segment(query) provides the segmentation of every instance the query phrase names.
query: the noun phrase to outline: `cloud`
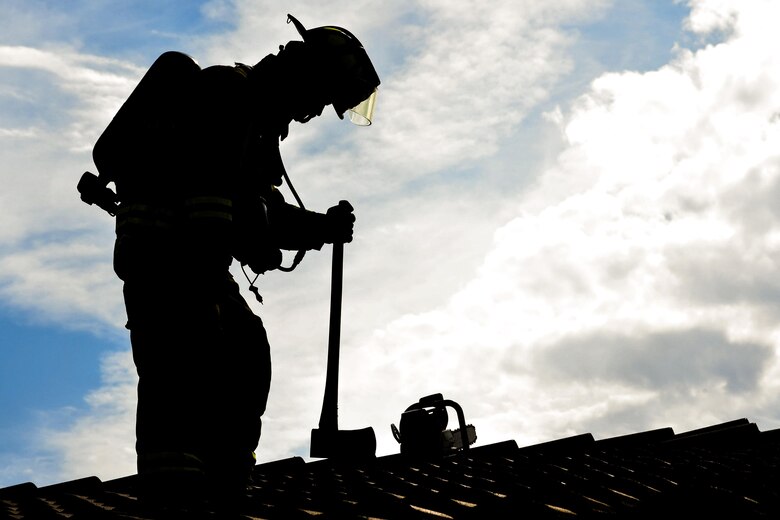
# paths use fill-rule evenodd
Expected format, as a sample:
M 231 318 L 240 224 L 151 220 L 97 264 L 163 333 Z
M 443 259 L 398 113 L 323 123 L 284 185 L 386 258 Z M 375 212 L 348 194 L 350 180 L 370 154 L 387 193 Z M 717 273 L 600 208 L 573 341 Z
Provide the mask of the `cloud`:
M 489 11 L 466 2 L 437 2 L 315 6 L 302 1 L 279 9 L 256 2 L 236 2 L 233 8 L 240 21 L 234 33 L 202 41 L 203 63 L 251 62 L 294 36 L 281 21 L 288 12 L 308 12 L 304 24 L 343 23 L 384 61 L 378 124 L 364 132 L 348 132 L 322 120 L 300 128 L 283 145 L 287 163 L 307 204 L 319 209 L 347 197 L 358 207 L 358 233 L 347 254 L 342 345 L 341 418 L 345 427 L 376 426 L 382 453 L 398 450 L 384 428 L 420 396 L 439 391 L 463 404 L 483 443 L 514 438 L 524 444 L 586 431 L 611 435 L 670 425 L 679 430 L 746 415 L 761 418 L 763 428 L 777 425 L 776 301 L 777 195 L 780 92 L 771 2 L 690 2 L 689 29 L 710 42 L 695 50 L 677 47 L 669 64 L 647 72 L 616 71 L 599 76 L 572 104 L 563 99 L 535 129 L 556 130 L 561 153 L 541 171 L 526 171 L 503 157 L 516 157 L 520 132 L 570 69 L 571 34 L 561 27 L 586 19 L 586 2 L 495 4 Z M 261 461 L 305 452 L 309 430 L 316 424 L 324 381 L 329 263 L 328 254 L 310 254 L 292 278 L 268 274 L 260 280 L 267 305 L 256 308 L 266 322 L 274 349 L 275 377 L 261 445 Z M 131 385 L 108 383 L 107 405 L 59 437 L 56 445 L 75 465 L 95 431 L 101 439 L 124 439 Z M 29 254 L 43 265 L 49 253 L 33 248 Z M 105 302 L 112 288 L 100 287 Z M 333 21 L 332 12 L 347 13 Z
M 34 138 L 39 136 L 39 132 L 35 128 L 17 129 L 10 129 L 0 128 L 0 138 Z
M 404 188 L 406 183 L 424 183 L 428 177 L 479 166 L 486 158 L 494 155 L 512 132 L 516 131 L 528 113 L 549 97 L 552 86 L 572 68 L 567 52 L 574 40 L 560 25 L 582 20 L 586 11 L 578 1 L 552 5 L 529 2 L 507 2 L 493 2 L 490 9 L 479 8 L 469 2 L 422 2 L 411 19 L 393 26 L 395 33 L 403 36 L 401 62 L 377 63 L 378 68 L 393 73 L 380 86 L 376 118 L 379 123 L 366 132 L 350 132 L 347 138 L 333 140 L 322 155 L 299 166 L 296 175 L 305 179 L 315 192 L 331 196 L 332 187 L 347 185 L 356 177 L 360 178 L 360 196 L 391 195 Z M 606 3 L 591 3 L 587 12 L 595 17 L 606 7 Z M 463 12 L 469 12 L 469 24 L 455 22 Z M 371 52 L 371 31 L 367 31 L 366 47 Z M 389 20 L 400 16 L 403 12 L 389 13 Z M 331 173 L 326 180 L 318 173 L 324 170 Z
M 3 157 L 4 189 L 0 197 L 4 224 L 0 234 L 0 250 L 4 251 L 0 265 L 0 293 L 6 301 L 48 321 L 104 333 L 122 323 L 121 295 L 116 291 L 119 286 L 111 271 L 111 220 L 81 202 L 75 187 L 81 172 L 90 167 L 90 146 L 131 89 L 142 70 L 133 65 L 113 59 L 79 53 L 67 47 L 46 48 L 0 45 L 0 68 L 5 71 L 0 92 L 0 108 L 11 116 L 5 123 L 12 126 L 0 130 L 0 151 Z
M 68 425 L 55 424 L 38 433 L 38 444 L 42 450 L 59 454 L 56 474 L 51 476 L 55 482 L 80 478 L 86 475 L 95 475 L 104 480 L 120 477 L 135 473 L 135 390 L 137 378 L 131 355 L 127 352 L 118 352 L 105 355 L 102 361 L 102 386 L 84 398 L 90 410 L 74 419 Z
M 564 340 L 535 354 L 532 370 L 541 374 L 541 380 L 547 372 L 554 377 L 592 384 L 602 382 L 615 382 L 640 389 L 677 393 L 686 395 L 698 389 L 725 385 L 725 390 L 734 394 L 756 391 L 766 366 L 773 360 L 773 349 L 765 345 L 732 343 L 717 331 L 689 329 L 683 331 L 653 332 L 636 337 L 621 335 L 594 334 L 589 336 L 580 335 L 569 341 Z
M 362 338 L 399 314 L 436 305 L 443 285 L 450 291 L 466 283 L 460 269 L 474 269 L 482 248 L 489 246 L 490 230 L 495 226 L 496 210 L 483 210 L 479 199 L 460 200 L 457 188 L 440 180 L 411 193 L 404 184 L 455 165 L 475 165 L 478 158 L 491 155 L 536 104 L 547 97 L 546 91 L 567 69 L 565 51 L 570 42 L 557 25 L 581 17 L 582 3 L 573 2 L 552 10 L 530 3 L 521 10 L 507 3 L 495 6 L 505 17 L 480 14 L 466 35 L 451 26 L 453 12 L 468 5 L 429 3 L 399 29 L 412 35 L 421 50 L 387 68 L 382 95 L 386 112 L 382 123 L 369 132 L 342 139 L 343 153 L 333 147 L 313 156 L 307 149 L 322 128 L 296 128 L 296 142 L 288 152 L 296 180 L 315 196 L 307 198 L 317 210 L 338 196 L 365 201 L 364 207 L 372 207 L 370 189 L 383 198 L 371 211 L 362 210 L 362 243 L 349 250 L 350 276 L 344 312 L 351 312 L 349 324 L 361 324 L 344 336 Z M 269 307 L 257 309 L 267 321 L 275 352 L 275 378 L 260 457 L 266 459 L 305 449 L 309 431 L 318 417 L 325 362 L 324 356 L 327 325 L 328 256 L 307 260 L 293 278 L 267 277 L 261 282 Z M 52 56 L 37 50 L 7 48 L 6 64 L 19 68 L 36 65 L 65 87 L 83 80 L 87 87 L 74 90 L 90 115 L 82 112 L 84 124 L 106 116 L 101 107 L 87 102 L 105 84 L 105 107 L 118 105 L 117 98 L 139 74 L 132 66 L 65 53 Z M 67 265 L 49 264 L 62 251 L 49 243 L 16 255 L 7 264 L 13 280 L 8 294 L 21 301 L 43 282 L 22 275 L 22 270 L 11 268 L 34 260 L 43 267 L 49 282 L 66 274 L 75 286 L 62 285 L 62 302 L 73 302 L 67 309 L 116 324 L 116 285 L 91 286 L 110 274 L 106 263 L 99 263 L 93 279 L 67 267 L 78 265 L 75 255 Z M 256 3 L 237 3 L 241 24 L 229 41 L 220 40 L 219 51 L 205 52 L 201 63 L 247 61 L 243 53 L 258 57 L 258 49 L 274 50 L 275 44 L 296 37 L 282 22 L 287 11 L 298 12 L 292 4 L 270 22 L 273 11 L 259 9 Z M 308 26 L 337 22 L 355 31 L 367 46 L 392 61 L 398 56 L 385 50 L 372 28 L 398 46 L 393 21 L 407 15 L 412 9 L 384 2 L 382 9 L 342 9 L 354 15 L 332 21 L 333 6 L 311 10 L 304 21 Z M 88 418 L 56 437 L 68 460 L 77 460 L 91 443 L 102 446 L 102 436 L 114 430 L 117 413 L 97 407 Z M 358 183 L 345 182 L 352 157 L 364 157 L 380 170 L 372 177 L 365 162 L 360 167 L 369 173 Z M 374 419 L 364 411 L 375 403 L 359 401 L 344 416 L 345 423 Z M 387 295 L 374 310 L 360 303 L 368 294 Z M 101 314 L 89 310 L 88 294 L 101 294 Z M 406 397 L 385 412 L 394 416 L 410 403 Z M 459 217 L 470 225 L 455 229 L 441 224 Z M 501 45 L 487 45 L 482 32 L 490 32 Z M 451 247 L 454 237 L 463 242 L 456 252 Z M 88 73 L 102 70 L 117 72 L 117 76 Z M 334 172 L 326 178 L 314 171 L 324 169 Z M 450 269 L 437 269 L 442 260 L 450 263 Z M 463 37 L 474 39 L 474 45 L 463 45 Z M 421 21 L 433 24 L 421 33 Z M 520 24 L 520 30 L 509 31 L 512 22 Z M 489 100 L 501 100 L 496 111 Z M 472 184 L 465 181 L 461 189 L 471 189 Z M 211 49 L 217 48 L 214 39 L 208 40 Z M 91 438 L 89 431 L 95 431 L 101 438 Z M 76 74 L 70 66 L 83 67 Z
M 83 236 L 79 239 L 64 240 L 40 237 L 23 250 L 9 252 L 0 259 L 0 293 L 6 301 L 12 301 L 19 308 L 35 311 L 43 308 L 44 313 L 34 312 L 38 321 L 65 324 L 70 328 L 86 329 L 98 333 L 108 333 L 113 336 L 124 335 L 120 328 L 124 323 L 124 311 L 121 299 L 121 284 L 114 276 L 108 258 L 111 254 L 105 250 L 110 241 L 94 242 Z M 46 301 L 41 303 L 42 295 Z
M 731 31 L 739 28 L 740 17 L 743 21 L 748 11 L 753 9 L 762 2 L 746 2 L 750 4 L 746 9 L 744 4 L 738 7 L 734 3 L 727 0 L 689 0 L 688 4 L 691 9 L 691 14 L 686 21 L 687 28 L 693 32 L 704 36 L 714 33 Z M 761 5 L 762 9 L 767 5 Z
M 69 15 L 55 8 L 39 4 L 31 8 L 30 2 L 22 0 L 7 0 L 0 9 L 0 44 L 22 42 L 26 44 L 38 43 L 51 37 L 54 27 L 64 25 L 71 19 Z
M 23 46 L 0 46 L 0 66 L 10 71 L 23 71 L 27 74 L 17 75 L 19 80 L 16 84 L 12 83 L 4 89 L 17 99 L 26 98 L 28 106 L 37 107 L 33 113 L 39 121 L 49 121 L 49 133 L 45 137 L 51 139 L 58 138 L 61 146 L 81 150 L 91 149 L 91 143 L 96 137 L 95 130 L 104 126 L 127 96 L 143 73 L 142 69 L 131 64 L 113 59 L 80 53 L 66 47 L 49 50 Z M 68 127 L 62 128 L 53 125 L 64 121 L 63 115 L 67 117 Z M 44 83 L 39 82 L 40 73 L 44 73 Z
M 754 2 L 735 12 L 727 41 L 692 51 L 680 48 L 670 64 L 646 73 L 620 72 L 604 74 L 557 119 L 566 144 L 557 161 L 516 206 L 516 216 L 495 232 L 493 245 L 475 276 L 441 308 L 406 315 L 375 331 L 366 350 L 376 357 L 370 365 L 412 396 L 441 388 L 463 397 L 465 407 L 482 418 L 491 438 L 511 436 L 516 430 L 541 440 L 577 430 L 617 434 L 630 416 L 632 428 L 643 429 L 667 420 L 679 428 L 696 427 L 694 420 L 728 420 L 736 414 L 757 414 L 772 428 L 780 422 L 772 408 L 777 387 L 776 269 L 777 225 L 774 191 L 778 176 L 777 149 L 778 70 L 771 26 L 756 15 L 770 4 Z M 711 13 L 702 6 L 691 14 L 691 23 L 701 31 L 726 27 L 697 18 Z M 554 375 L 534 364 L 538 358 L 559 365 Z M 692 399 L 681 405 L 672 395 L 685 388 Z M 626 359 L 617 356 L 619 343 L 626 343 Z M 370 384 L 368 374 L 354 388 Z

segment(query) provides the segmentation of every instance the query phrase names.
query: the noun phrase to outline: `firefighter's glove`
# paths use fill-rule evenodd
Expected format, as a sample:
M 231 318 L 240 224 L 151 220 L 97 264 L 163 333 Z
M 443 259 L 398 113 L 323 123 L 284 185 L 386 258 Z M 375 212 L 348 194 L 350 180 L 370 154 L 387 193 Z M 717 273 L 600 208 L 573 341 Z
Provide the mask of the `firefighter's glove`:
M 324 243 L 347 243 L 352 241 L 355 218 L 354 209 L 349 202 L 342 200 L 339 204 L 328 209 L 325 216 Z
M 277 248 L 268 246 L 270 247 L 260 247 L 255 250 L 247 264 L 254 273 L 261 274 L 278 268 L 281 264 L 283 259 L 281 251 Z

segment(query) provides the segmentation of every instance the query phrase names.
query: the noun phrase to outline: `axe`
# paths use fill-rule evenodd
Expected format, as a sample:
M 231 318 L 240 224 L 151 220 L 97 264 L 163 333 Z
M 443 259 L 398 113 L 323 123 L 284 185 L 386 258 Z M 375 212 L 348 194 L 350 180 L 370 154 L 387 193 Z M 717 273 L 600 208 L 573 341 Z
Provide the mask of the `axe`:
M 326 381 L 321 415 L 318 428 L 312 430 L 310 452 L 311 458 L 322 458 L 348 460 L 370 459 L 375 457 L 376 447 L 376 438 L 373 428 L 369 427 L 355 430 L 339 430 L 338 425 L 338 383 L 343 267 L 344 243 L 333 243 L 331 296 Z

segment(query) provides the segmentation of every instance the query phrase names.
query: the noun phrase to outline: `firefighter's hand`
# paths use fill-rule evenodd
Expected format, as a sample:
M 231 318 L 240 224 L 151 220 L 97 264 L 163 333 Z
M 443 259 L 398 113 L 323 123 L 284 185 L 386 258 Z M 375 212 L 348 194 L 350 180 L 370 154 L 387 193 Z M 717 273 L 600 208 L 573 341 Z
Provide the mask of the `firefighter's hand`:
M 254 273 L 261 274 L 278 268 L 281 264 L 283 259 L 281 251 L 277 248 L 271 247 L 263 247 L 256 250 L 247 264 Z
M 355 218 L 354 209 L 349 202 L 342 200 L 339 204 L 328 209 L 325 216 L 325 222 L 324 239 L 325 243 L 347 243 L 352 241 Z

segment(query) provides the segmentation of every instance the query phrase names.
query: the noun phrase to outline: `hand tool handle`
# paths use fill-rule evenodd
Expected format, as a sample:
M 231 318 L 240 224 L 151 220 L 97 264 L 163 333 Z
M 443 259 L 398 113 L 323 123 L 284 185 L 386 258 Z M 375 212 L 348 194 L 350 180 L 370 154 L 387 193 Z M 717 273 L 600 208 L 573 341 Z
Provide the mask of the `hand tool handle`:
M 334 243 L 332 263 L 330 314 L 328 345 L 326 380 L 322 411 L 319 423 L 320 429 L 338 430 L 338 386 L 341 315 L 344 243 Z

